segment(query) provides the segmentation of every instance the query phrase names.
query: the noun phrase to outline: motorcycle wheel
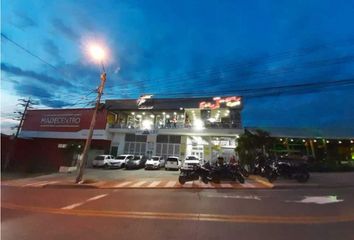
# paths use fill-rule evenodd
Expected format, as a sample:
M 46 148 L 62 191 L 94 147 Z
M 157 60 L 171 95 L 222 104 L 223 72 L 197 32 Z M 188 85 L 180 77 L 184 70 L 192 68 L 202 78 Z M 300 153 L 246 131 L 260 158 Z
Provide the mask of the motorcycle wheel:
M 242 169 L 242 172 L 241 172 L 244 177 L 249 177 L 249 173 L 246 169 Z
M 267 178 L 270 183 L 274 182 L 277 178 L 276 174 L 272 173 L 268 175 Z
M 236 175 L 238 176 L 236 176 L 238 181 L 242 184 L 245 183 L 245 179 L 239 174 Z
M 306 173 L 302 173 L 296 176 L 296 180 L 301 183 L 307 182 L 309 178 L 309 173 L 305 172 Z
M 220 178 L 218 177 L 214 177 L 216 176 L 212 177 L 212 180 L 210 180 L 214 183 L 220 183 Z
M 179 179 L 178 179 L 180 184 L 183 185 L 184 185 L 186 181 L 185 180 L 183 177 L 179 177 Z
M 202 177 L 201 179 L 204 184 L 208 184 L 209 181 L 208 180 L 206 177 Z

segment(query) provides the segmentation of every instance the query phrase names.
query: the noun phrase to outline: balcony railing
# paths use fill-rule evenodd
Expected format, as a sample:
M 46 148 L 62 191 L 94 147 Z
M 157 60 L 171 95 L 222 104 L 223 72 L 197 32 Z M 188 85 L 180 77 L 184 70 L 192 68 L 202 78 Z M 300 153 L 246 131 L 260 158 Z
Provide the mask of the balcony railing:
M 238 124 L 226 123 L 213 123 L 211 124 L 206 124 L 205 123 L 204 128 L 209 129 L 239 129 L 242 127 Z M 172 124 L 160 125 L 155 125 L 150 128 L 155 129 L 189 129 L 193 128 L 193 126 L 189 124 L 185 124 L 179 123 L 175 124 L 171 123 Z M 114 124 L 109 124 L 109 128 L 118 129 L 145 129 L 141 126 L 139 125 L 121 124 L 118 123 Z

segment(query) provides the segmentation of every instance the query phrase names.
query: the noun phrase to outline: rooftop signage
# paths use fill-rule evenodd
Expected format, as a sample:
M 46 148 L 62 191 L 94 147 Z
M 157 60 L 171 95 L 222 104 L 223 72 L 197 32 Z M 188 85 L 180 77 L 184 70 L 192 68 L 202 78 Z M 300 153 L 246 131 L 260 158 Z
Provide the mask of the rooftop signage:
M 92 109 L 74 109 L 58 110 L 53 109 L 49 110 L 31 110 L 26 114 L 26 118 L 23 124 L 22 130 L 27 131 L 45 131 L 68 132 L 74 132 L 86 129 L 90 127 L 93 111 Z M 98 112 L 95 127 L 95 129 L 105 129 L 107 120 L 107 112 L 104 110 Z
M 136 130 L 135 134 L 138 135 L 157 135 L 158 133 L 159 132 L 155 129 L 150 130 L 146 129 L 138 129 L 140 130 Z
M 230 97 L 223 97 L 225 98 L 219 97 L 214 97 L 212 102 L 203 101 L 199 103 L 199 108 L 202 109 L 217 109 L 224 106 L 227 107 L 231 107 L 229 108 L 240 106 L 241 104 L 241 97 L 237 96 L 232 96 Z
M 153 109 L 153 106 L 151 100 L 153 95 L 149 94 L 144 95 L 140 96 L 140 97 L 137 101 L 138 110 L 139 109 Z
M 43 115 L 40 121 L 40 127 L 79 127 L 81 120 L 81 114 L 45 114 L 47 115 Z

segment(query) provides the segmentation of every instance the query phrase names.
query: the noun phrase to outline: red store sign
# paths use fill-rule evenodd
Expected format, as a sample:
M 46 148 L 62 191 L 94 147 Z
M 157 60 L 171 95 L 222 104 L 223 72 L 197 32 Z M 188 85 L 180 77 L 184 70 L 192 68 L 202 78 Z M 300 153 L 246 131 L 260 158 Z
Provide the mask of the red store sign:
M 221 107 L 223 105 L 227 107 L 236 107 L 241 105 L 241 97 L 237 96 L 230 96 L 232 97 L 227 97 L 223 98 L 219 97 L 215 97 L 213 98 L 213 102 L 208 102 L 204 101 L 199 103 L 199 108 L 202 109 L 217 109 Z
M 22 130 L 29 131 L 50 131 L 69 132 L 73 132 L 78 131 L 84 129 L 89 129 L 92 117 L 93 111 L 92 109 L 68 109 L 64 110 L 30 110 L 27 112 L 25 120 L 23 124 Z M 98 111 L 96 122 L 95 129 L 105 129 L 107 120 L 107 110 Z

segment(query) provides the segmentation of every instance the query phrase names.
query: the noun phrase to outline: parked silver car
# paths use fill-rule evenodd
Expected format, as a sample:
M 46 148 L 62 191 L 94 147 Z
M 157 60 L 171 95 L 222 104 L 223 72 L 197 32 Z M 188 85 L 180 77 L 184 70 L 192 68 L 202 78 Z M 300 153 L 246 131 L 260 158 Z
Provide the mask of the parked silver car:
M 148 159 L 145 165 L 145 169 L 147 170 L 148 169 L 160 169 L 160 168 L 165 166 L 165 161 L 163 157 L 161 156 L 153 156 L 149 159 Z

